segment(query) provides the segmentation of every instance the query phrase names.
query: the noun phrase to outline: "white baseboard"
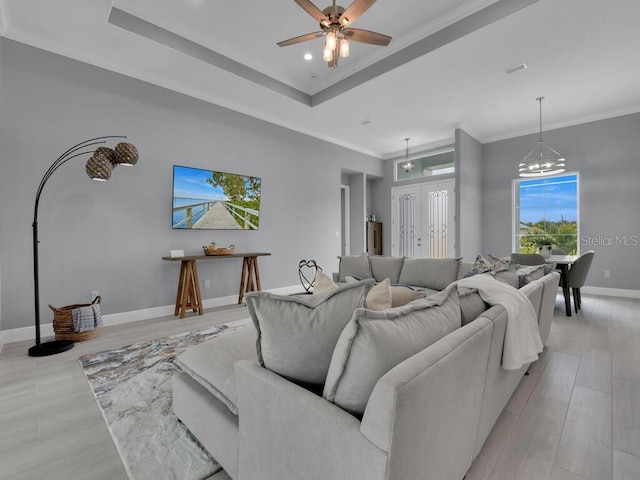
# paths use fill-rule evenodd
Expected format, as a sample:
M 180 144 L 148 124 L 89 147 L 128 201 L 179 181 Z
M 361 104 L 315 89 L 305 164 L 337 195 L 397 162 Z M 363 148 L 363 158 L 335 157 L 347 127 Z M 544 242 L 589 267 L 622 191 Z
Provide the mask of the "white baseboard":
M 175 305 L 168 305 L 140 310 L 103 315 L 103 320 L 104 326 L 110 326 L 117 325 L 155 318 L 174 315 Z M 4 344 L 22 341 L 30 340 L 35 338 L 35 326 L 30 326 L 0 331 L 0 353 Z M 204 299 L 202 303 L 204 308 L 206 309 L 235 304 L 238 298 L 236 294 L 229 296 L 208 299 Z M 304 289 L 300 286 L 289 286 L 272 289 L 264 290 L 269 292 L 281 295 L 288 295 L 296 293 L 301 293 Z M 50 323 L 46 324 L 41 324 L 40 330 L 42 339 L 54 336 L 53 325 Z
M 600 287 L 590 287 L 586 286 L 581 288 L 582 293 L 616 297 L 631 298 L 640 298 L 640 290 L 623 289 Z

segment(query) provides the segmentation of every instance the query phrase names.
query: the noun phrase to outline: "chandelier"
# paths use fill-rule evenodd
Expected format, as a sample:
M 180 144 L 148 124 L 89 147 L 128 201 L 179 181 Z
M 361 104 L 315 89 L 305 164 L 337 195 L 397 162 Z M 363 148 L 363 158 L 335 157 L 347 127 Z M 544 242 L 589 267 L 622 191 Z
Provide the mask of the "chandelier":
M 415 163 L 413 161 L 409 160 L 409 142 L 410 138 L 405 138 L 406 144 L 405 156 L 405 160 L 401 165 L 401 167 L 404 171 L 408 173 L 410 171 L 415 167 Z
M 547 176 L 561 173 L 565 171 L 565 160 L 562 155 L 544 143 L 542 136 L 542 101 L 545 97 L 538 97 L 540 116 L 540 129 L 538 145 L 519 163 L 519 177 L 536 177 Z

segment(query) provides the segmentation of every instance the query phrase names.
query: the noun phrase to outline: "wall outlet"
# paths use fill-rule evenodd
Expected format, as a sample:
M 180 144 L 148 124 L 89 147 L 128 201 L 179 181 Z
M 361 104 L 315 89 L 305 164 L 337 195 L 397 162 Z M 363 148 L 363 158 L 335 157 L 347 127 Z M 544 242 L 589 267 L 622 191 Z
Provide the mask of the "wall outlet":
M 97 291 L 91 291 L 91 301 L 92 303 L 95 299 L 97 297 L 101 294 L 98 293 L 100 292 L 96 290 Z
M 611 271 L 609 270 L 604 270 L 604 277 L 606 278 L 610 278 L 611 276 Z
M 209 288 L 210 286 L 210 281 L 209 279 L 205 279 L 205 280 L 204 284 L 205 288 Z

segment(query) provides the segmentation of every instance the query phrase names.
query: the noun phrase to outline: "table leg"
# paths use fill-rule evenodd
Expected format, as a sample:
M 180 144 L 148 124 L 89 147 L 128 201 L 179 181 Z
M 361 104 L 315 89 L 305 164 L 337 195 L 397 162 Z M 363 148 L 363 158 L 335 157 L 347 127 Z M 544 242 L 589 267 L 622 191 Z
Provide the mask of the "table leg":
M 196 264 L 195 260 L 182 260 L 181 266 L 176 303 L 174 314 L 182 319 L 184 318 L 188 308 L 191 308 L 193 312 L 198 312 L 201 316 L 203 313 L 202 303 Z
M 243 259 L 243 263 L 242 267 L 240 284 L 238 300 L 238 304 L 242 304 L 244 295 L 245 287 L 245 278 L 248 277 L 248 272 L 249 268 L 248 261 L 248 257 L 244 257 Z
M 257 257 L 244 257 L 243 262 L 239 294 L 238 304 L 242 303 L 244 298 L 244 294 L 253 291 L 261 291 L 261 286 L 257 261 Z
M 565 308 L 566 316 L 572 316 L 571 307 L 571 297 L 570 290 L 567 279 L 568 273 L 568 264 L 559 264 L 558 267 L 561 272 L 561 279 L 562 287 L 565 303 Z
M 181 264 L 178 284 L 176 300 L 174 315 L 177 316 L 179 315 L 182 302 L 182 297 L 184 290 L 184 286 L 186 275 L 186 262 L 182 260 Z
M 193 288 L 192 290 L 193 296 L 190 302 L 193 312 L 197 311 L 199 315 L 203 315 L 203 310 L 201 294 L 197 269 L 196 262 L 194 259 L 192 262 L 192 274 Z

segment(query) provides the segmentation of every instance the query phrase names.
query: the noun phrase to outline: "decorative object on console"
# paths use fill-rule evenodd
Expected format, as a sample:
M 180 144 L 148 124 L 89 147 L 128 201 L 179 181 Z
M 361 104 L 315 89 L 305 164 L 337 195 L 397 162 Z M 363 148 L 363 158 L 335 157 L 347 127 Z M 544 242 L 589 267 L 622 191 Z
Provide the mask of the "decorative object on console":
M 207 246 L 203 246 L 203 248 L 205 255 L 230 255 L 234 253 L 234 245 L 230 245 L 229 247 L 217 247 L 215 243 L 213 243 Z
M 70 148 L 54 161 L 43 177 L 38 187 L 35 200 L 33 223 L 34 293 L 35 315 L 36 345 L 28 349 L 28 354 L 35 357 L 46 356 L 63 352 L 73 348 L 73 340 L 56 340 L 42 343 L 40 329 L 39 282 L 38 249 L 38 208 L 43 188 L 53 173 L 60 167 L 71 159 L 84 155 L 93 154 L 86 163 L 86 171 L 91 180 L 104 181 L 109 179 L 114 168 L 118 165 L 132 166 L 138 161 L 138 152 L 136 147 L 128 143 L 119 143 L 114 150 L 104 147 L 99 147 L 94 150 L 90 148 L 97 145 L 105 144 L 108 139 L 125 139 L 127 136 L 102 136 L 83 141 Z
M 542 101 L 545 97 L 538 97 L 540 116 L 540 129 L 538 145 L 519 163 L 519 177 L 537 177 L 553 175 L 561 173 L 565 171 L 565 159 L 561 154 L 551 148 L 543 142 L 542 133 Z
M 373 4 L 375 0 L 356 0 L 346 9 L 338 5 L 333 0 L 333 5 L 321 10 L 308 0 L 295 0 L 299 6 L 320 23 L 321 31 L 306 34 L 276 43 L 279 47 L 283 47 L 300 43 L 324 36 L 326 37 L 323 52 L 323 60 L 327 62 L 329 67 L 337 68 L 339 57 L 348 57 L 350 52 L 349 45 L 349 39 L 357 42 L 382 46 L 387 46 L 391 40 L 389 36 L 365 30 L 349 28 L 351 24 L 358 18 Z
M 322 268 L 319 266 L 315 260 L 311 260 L 301 259 L 298 268 L 299 278 L 303 287 L 307 293 L 311 293 L 312 290 L 316 281 L 317 276 L 318 272 L 322 272 Z M 312 277 L 310 281 L 308 277 Z

